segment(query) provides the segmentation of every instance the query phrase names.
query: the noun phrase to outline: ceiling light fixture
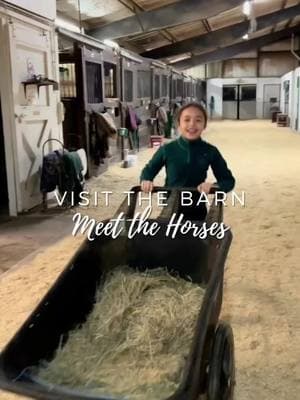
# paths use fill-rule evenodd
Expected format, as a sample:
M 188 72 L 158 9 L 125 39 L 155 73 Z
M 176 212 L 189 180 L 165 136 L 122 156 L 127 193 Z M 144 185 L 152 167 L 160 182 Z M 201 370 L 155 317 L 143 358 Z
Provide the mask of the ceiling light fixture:
M 80 27 L 74 23 L 71 22 L 62 18 L 57 16 L 55 20 L 55 25 L 59 27 L 64 28 L 71 31 L 75 32 L 80 33 Z
M 243 5 L 243 12 L 246 16 L 250 16 L 251 12 L 252 5 L 250 1 L 248 0 L 246 0 Z
M 247 32 L 245 35 L 244 34 L 242 38 L 245 40 L 248 40 L 249 38 L 249 36 Z
M 108 46 L 112 48 L 119 49 L 119 47 L 118 43 L 117 43 L 113 41 L 108 39 L 104 39 L 103 43 Z

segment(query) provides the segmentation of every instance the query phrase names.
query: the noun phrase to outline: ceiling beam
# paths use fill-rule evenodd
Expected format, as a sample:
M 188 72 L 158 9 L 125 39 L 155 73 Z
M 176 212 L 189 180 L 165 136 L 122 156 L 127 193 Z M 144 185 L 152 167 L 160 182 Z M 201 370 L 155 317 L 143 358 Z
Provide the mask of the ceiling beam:
M 139 5 L 133 0 L 118 0 L 119 2 L 120 3 L 131 11 L 138 17 L 138 12 L 143 12 L 145 11 L 144 8 Z M 165 29 L 161 30 L 160 31 L 160 32 L 168 41 L 172 43 L 176 42 L 176 38 L 169 32 Z M 130 5 L 127 4 L 128 1 Z
M 250 21 L 245 21 L 240 23 L 201 35 L 172 44 L 168 45 L 142 53 L 142 56 L 156 59 L 170 57 L 182 54 L 182 53 L 200 51 L 206 50 L 213 47 L 221 46 L 225 44 L 229 44 L 241 38 L 244 34 L 248 32 L 250 25 Z M 267 28 L 275 24 L 291 18 L 300 14 L 300 4 L 295 6 L 285 9 L 257 18 L 257 30 Z
M 244 2 L 244 0 L 196 0 L 182 0 L 182 1 L 175 3 L 153 10 L 140 12 L 133 16 L 117 21 L 111 23 L 99 28 L 95 28 L 89 31 L 88 34 L 100 40 L 109 39 L 115 39 L 144 32 L 159 30 L 169 27 L 197 20 L 211 17 L 232 8 L 238 6 Z
M 291 28 L 285 29 L 272 33 L 253 39 L 241 42 L 225 47 L 216 50 L 192 57 L 188 59 L 170 64 L 179 70 L 190 68 L 199 65 L 222 60 L 229 59 L 234 56 L 238 54 L 259 48 L 272 43 L 289 37 L 293 33 L 300 33 L 300 25 Z

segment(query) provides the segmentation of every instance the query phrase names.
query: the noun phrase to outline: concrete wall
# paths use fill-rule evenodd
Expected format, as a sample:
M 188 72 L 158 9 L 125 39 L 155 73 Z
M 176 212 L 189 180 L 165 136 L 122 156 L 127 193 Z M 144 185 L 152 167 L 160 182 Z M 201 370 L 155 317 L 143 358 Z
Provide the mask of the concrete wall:
M 236 60 L 234 59 L 230 59 L 232 60 L 228 60 L 224 61 L 223 66 L 223 78 L 237 78 L 256 77 L 257 75 L 257 60 L 255 59 L 240 59 Z
M 221 119 L 223 116 L 223 106 L 222 91 L 223 85 L 246 84 L 257 84 L 257 95 L 256 112 L 257 118 L 263 118 L 263 110 L 264 88 L 264 84 L 281 84 L 281 78 L 243 78 L 245 79 L 237 78 L 225 78 L 223 79 L 211 79 L 207 80 L 207 99 L 209 104 L 211 96 L 214 96 L 215 102 L 215 111 L 212 119 Z
M 265 46 L 260 49 L 262 52 L 267 51 L 289 51 L 291 48 L 291 39 L 285 39 L 275 43 Z M 299 49 L 299 46 L 300 42 L 299 37 L 296 36 L 295 39 L 295 48 Z
M 270 52 L 266 53 L 260 53 L 259 60 L 259 77 L 278 77 L 283 75 L 297 67 L 297 61 L 293 55 L 289 52 L 280 53 L 274 52 Z
M 186 70 L 184 72 L 191 76 L 195 77 L 193 78 L 205 79 L 205 65 L 198 65 L 200 66 L 193 67 Z
M 208 79 L 213 78 L 217 78 L 222 77 L 222 62 L 212 62 L 214 63 L 207 64 L 206 67 L 206 76 Z

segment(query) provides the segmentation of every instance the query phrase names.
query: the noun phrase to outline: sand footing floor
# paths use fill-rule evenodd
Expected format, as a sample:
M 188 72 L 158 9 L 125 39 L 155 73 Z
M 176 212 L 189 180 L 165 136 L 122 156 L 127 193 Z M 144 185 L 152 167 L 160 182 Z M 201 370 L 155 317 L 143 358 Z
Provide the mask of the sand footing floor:
M 300 193 L 299 189 L 300 153 L 300 135 L 294 133 L 288 128 L 279 128 L 267 121 L 256 120 L 239 122 L 224 121 L 210 123 L 203 139 L 217 146 L 226 159 L 237 181 L 236 194 L 245 191 L 246 206 L 228 204 L 225 210 L 225 222 L 231 226 L 234 237 L 226 265 L 224 298 L 221 318 L 231 323 L 234 331 L 236 355 L 237 381 L 235 400 L 298 400 L 300 391 L 300 271 L 299 267 L 300 253 Z M 4 346 L 47 291 L 84 238 L 70 235 L 53 246 L 41 251 L 34 259 L 0 278 L 0 349 Z M 125 196 L 122 192 L 137 184 L 140 170 L 153 153 L 151 148 L 139 153 L 138 165 L 124 170 L 119 164 L 113 165 L 103 175 L 89 182 L 87 190 L 96 191 L 112 190 L 110 206 L 101 205 L 80 210 L 84 214 L 101 219 L 112 216 Z M 0 391 L 0 399 L 7 400 L 26 398 Z M 160 173 L 155 183 L 162 184 L 164 174 Z

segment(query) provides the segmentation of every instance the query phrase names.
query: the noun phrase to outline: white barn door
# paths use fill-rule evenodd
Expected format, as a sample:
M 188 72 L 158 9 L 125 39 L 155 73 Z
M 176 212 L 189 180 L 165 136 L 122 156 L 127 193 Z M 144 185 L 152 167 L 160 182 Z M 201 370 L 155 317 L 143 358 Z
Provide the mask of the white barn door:
M 56 50 L 56 39 L 53 27 L 29 20 L 13 19 L 7 26 L 8 31 L 11 68 L 11 74 L 13 95 L 15 147 L 15 155 L 14 159 L 17 201 L 17 211 L 21 212 L 31 208 L 41 203 L 40 184 L 40 174 L 42 163 L 42 147 L 44 142 L 50 138 L 62 139 L 61 127 L 57 114 L 59 98 L 59 92 L 53 90 L 53 86 L 41 86 L 38 91 L 37 85 L 30 85 L 26 87 L 26 94 L 22 82 L 32 77 L 33 73 L 57 81 L 58 62 Z M 59 146 L 53 142 L 46 146 L 46 153 Z

